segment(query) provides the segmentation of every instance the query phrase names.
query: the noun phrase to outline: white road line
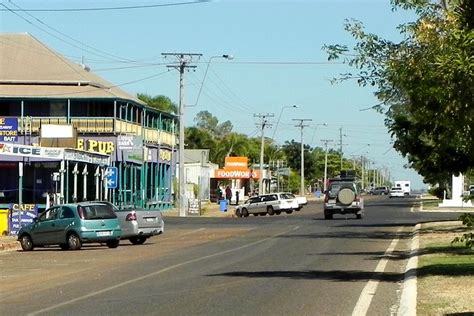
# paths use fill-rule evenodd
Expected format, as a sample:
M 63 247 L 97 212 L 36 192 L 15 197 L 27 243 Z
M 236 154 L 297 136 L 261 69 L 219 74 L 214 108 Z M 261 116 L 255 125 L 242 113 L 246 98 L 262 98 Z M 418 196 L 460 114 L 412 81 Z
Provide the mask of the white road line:
M 400 306 L 398 310 L 398 315 L 401 316 L 416 315 L 417 299 L 417 278 L 416 271 L 418 263 L 419 235 L 421 224 L 416 224 L 414 235 L 412 239 L 410 257 L 407 263 L 405 270 L 405 276 L 403 284 L 402 292 L 400 300 Z
M 371 303 L 372 299 L 376 292 L 378 285 L 380 281 L 376 280 L 370 280 L 366 285 L 362 291 L 360 295 L 356 305 L 352 313 L 353 316 L 357 316 L 366 315 L 366 314 Z M 387 257 L 392 253 L 399 241 L 398 237 L 397 239 L 392 240 L 392 241 L 387 249 L 384 254 L 384 258 L 379 261 L 374 272 L 377 273 L 383 273 L 389 260 Z
M 134 279 L 129 280 L 103 289 L 98 291 L 92 292 L 86 295 L 82 296 L 39 310 L 33 312 L 26 315 L 36 315 L 50 311 L 82 300 L 102 294 L 130 284 L 144 280 L 150 277 L 155 276 L 186 265 L 232 252 L 247 248 L 264 242 L 292 231 L 299 229 L 299 225 L 285 231 L 260 240 L 241 246 L 216 253 L 209 255 L 197 258 L 174 265 L 168 267 L 139 277 Z

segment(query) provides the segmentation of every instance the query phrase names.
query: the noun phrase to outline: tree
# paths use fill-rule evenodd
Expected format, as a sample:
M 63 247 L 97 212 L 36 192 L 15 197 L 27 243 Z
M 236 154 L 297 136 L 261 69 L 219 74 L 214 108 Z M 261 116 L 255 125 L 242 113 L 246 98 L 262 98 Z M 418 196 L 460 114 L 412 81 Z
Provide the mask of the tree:
M 208 111 L 200 111 L 196 116 L 194 120 L 196 122 L 196 126 L 203 129 L 209 130 L 213 136 L 217 137 L 221 137 L 226 135 L 232 132 L 233 127 L 232 123 L 228 120 L 220 124 L 218 118 L 213 115 Z
M 358 21 L 347 21 L 345 27 L 358 42 L 351 51 L 347 46 L 337 44 L 325 46 L 330 59 L 343 58 L 357 72 L 344 74 L 338 80 L 356 79 L 360 86 L 371 86 L 375 88 L 375 95 L 381 102 L 374 108 L 386 115 L 385 123 L 394 138 L 394 148 L 407 158 L 411 167 L 415 169 L 429 182 L 434 183 L 449 179 L 451 173 L 464 172 L 474 166 L 474 110 L 473 106 L 474 94 L 474 35 L 472 26 L 473 0 L 447 1 L 437 4 L 427 0 L 391 0 L 395 8 L 414 10 L 419 16 L 415 22 L 400 25 L 399 29 L 404 38 L 401 42 L 393 42 L 382 38 L 374 34 L 366 32 L 362 23 Z
M 144 102 L 149 106 L 157 109 L 161 111 L 176 114 L 178 113 L 177 105 L 173 102 L 172 103 L 171 99 L 163 95 L 159 95 L 154 97 L 152 97 L 146 94 L 138 93 L 137 96 L 138 99 Z

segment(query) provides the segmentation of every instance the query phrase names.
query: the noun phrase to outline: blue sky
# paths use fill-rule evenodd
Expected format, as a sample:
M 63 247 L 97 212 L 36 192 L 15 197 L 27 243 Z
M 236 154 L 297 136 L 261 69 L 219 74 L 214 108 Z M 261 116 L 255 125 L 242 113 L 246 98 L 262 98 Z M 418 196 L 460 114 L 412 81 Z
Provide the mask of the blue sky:
M 395 27 L 403 22 L 413 20 L 413 14 L 405 11 L 392 12 L 390 2 L 385 0 L 232 1 L 217 1 L 129 10 L 49 12 L 38 11 L 18 12 L 0 11 L 0 32 L 29 32 L 54 50 L 79 63 L 83 59 L 90 69 L 116 85 L 138 81 L 121 87 L 132 94 L 145 93 L 152 95 L 165 95 L 178 102 L 178 73 L 174 70 L 168 71 L 166 64 L 175 61 L 171 58 L 163 59 L 161 52 L 202 53 L 201 59 L 195 59 L 196 70 L 185 74 L 185 104 L 195 104 L 209 57 L 231 54 L 235 59 L 213 58 L 197 106 L 185 108 L 186 125 L 191 126 L 196 113 L 207 109 L 222 121 L 231 120 L 235 131 L 252 136 L 258 135 L 254 113 L 273 113 L 273 127 L 282 113 L 275 136 L 278 143 L 293 139 L 300 142 L 300 132 L 292 118 L 313 119 L 304 131 L 304 144 L 322 147 L 321 139 L 333 139 L 332 147 L 339 145 L 339 129 L 342 125 L 344 154 L 349 158 L 363 155 L 374 162 L 375 166 L 388 168 L 394 180 L 411 180 L 415 189 L 423 187 L 422 179 L 413 171 L 402 167 L 407 162 L 391 148 L 389 136 L 383 124 L 384 116 L 372 110 L 362 110 L 378 103 L 370 88 L 360 88 L 354 81 L 331 86 L 330 79 L 350 70 L 347 66 L 337 63 L 327 63 L 327 54 L 321 49 L 324 44 L 354 44 L 353 40 L 343 28 L 344 19 L 351 18 L 363 21 L 367 29 L 389 39 L 396 40 L 401 38 Z M 174 4 L 191 1 L 158 0 L 112 1 L 102 0 L 88 1 L 82 0 L 2 1 L 10 9 L 62 9 L 111 7 L 164 4 Z M 272 136 L 274 129 L 267 129 L 265 135 Z M 139 80 L 154 75 L 151 79 Z

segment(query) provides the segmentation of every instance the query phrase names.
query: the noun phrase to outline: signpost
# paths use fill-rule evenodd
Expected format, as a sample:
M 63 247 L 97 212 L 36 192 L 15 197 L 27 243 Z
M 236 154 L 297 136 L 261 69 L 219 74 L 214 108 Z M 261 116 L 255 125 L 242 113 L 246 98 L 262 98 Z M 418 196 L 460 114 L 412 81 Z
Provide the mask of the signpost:
M 116 167 L 108 167 L 106 173 L 106 180 L 107 188 L 110 189 L 116 189 L 118 184 L 118 168 Z

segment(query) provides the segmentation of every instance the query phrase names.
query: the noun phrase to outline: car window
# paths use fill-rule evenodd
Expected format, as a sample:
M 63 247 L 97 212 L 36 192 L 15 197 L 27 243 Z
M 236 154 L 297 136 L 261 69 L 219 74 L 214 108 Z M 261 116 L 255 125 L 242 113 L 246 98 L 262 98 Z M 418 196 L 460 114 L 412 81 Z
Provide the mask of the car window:
M 277 200 L 277 196 L 275 195 L 266 195 L 268 196 L 264 196 L 263 199 L 264 202 L 274 201 Z
M 51 220 L 56 219 L 59 207 L 55 207 L 50 209 L 49 209 L 42 213 L 38 220 L 41 221 L 47 221 Z
M 249 199 L 249 202 L 252 203 L 257 203 L 261 201 L 261 197 L 253 197 Z
M 84 219 L 90 219 L 88 220 L 97 219 L 109 219 L 116 218 L 116 216 L 111 206 L 110 205 L 102 204 L 99 204 L 95 205 L 84 205 L 78 206 L 82 208 L 83 212 Z
M 281 199 L 291 199 L 295 198 L 293 194 L 290 194 L 284 193 L 280 195 Z
M 63 206 L 62 208 L 61 206 L 61 213 L 60 217 L 61 219 L 66 218 L 74 218 L 75 216 L 73 211 L 68 207 Z

